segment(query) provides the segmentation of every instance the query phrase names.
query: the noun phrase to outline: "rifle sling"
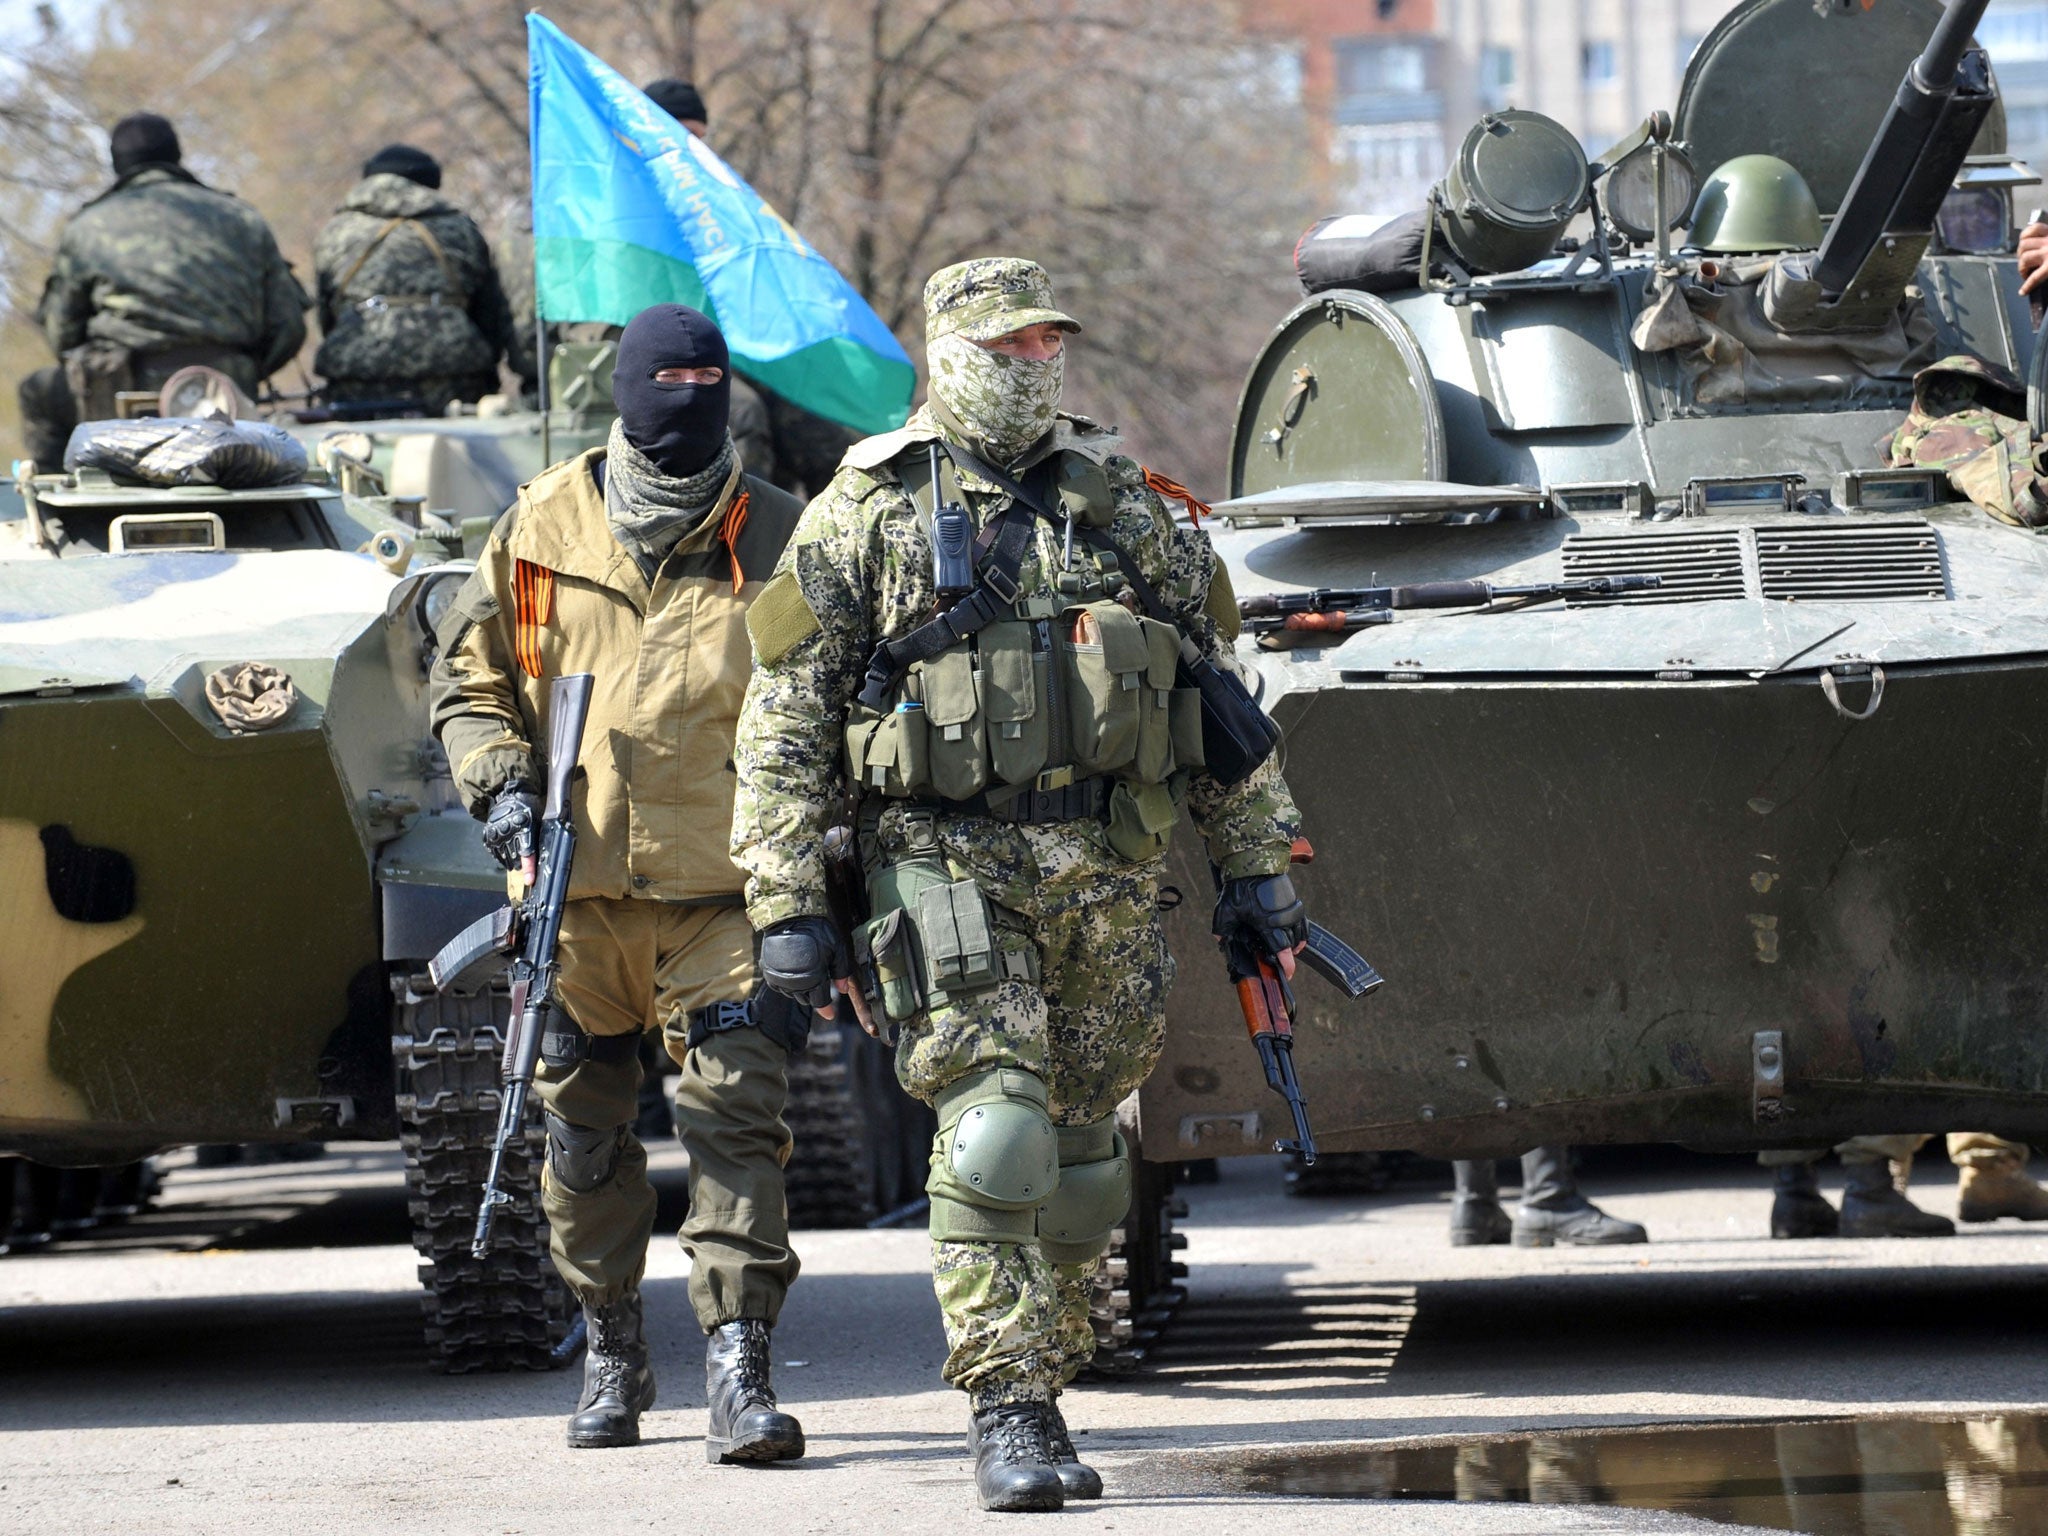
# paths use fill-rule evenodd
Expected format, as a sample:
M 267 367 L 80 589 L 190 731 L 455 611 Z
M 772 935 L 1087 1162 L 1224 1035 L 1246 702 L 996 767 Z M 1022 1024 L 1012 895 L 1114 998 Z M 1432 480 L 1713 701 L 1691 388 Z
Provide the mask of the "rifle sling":
M 1085 542 L 1116 557 L 1119 567 L 1148 616 L 1184 634 L 1184 630 L 1137 567 L 1136 562 L 1120 544 L 1104 531 L 1076 523 L 1074 532 Z M 1028 488 L 967 450 L 948 443 L 945 449 L 958 465 L 993 484 L 1012 496 L 1014 505 L 1020 505 L 1047 522 L 1064 526 L 1068 519 L 1045 506 Z

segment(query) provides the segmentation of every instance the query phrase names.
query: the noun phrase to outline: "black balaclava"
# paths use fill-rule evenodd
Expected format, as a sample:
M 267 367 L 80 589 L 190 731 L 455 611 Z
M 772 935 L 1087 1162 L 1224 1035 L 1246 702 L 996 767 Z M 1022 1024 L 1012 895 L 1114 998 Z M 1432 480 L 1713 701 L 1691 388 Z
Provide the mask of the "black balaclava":
M 682 122 L 692 121 L 708 125 L 708 113 L 701 95 L 692 83 L 672 78 L 663 78 L 647 83 L 642 92 L 671 116 Z
M 726 341 L 717 326 L 702 313 L 675 303 L 643 309 L 626 327 L 620 339 L 613 378 L 613 396 L 627 440 L 668 476 L 683 479 L 707 467 L 723 451 L 728 431 L 731 367 Z M 720 368 L 724 375 L 715 385 L 659 384 L 652 378 L 657 370 L 674 367 Z
M 396 174 L 430 190 L 439 190 L 442 180 L 442 168 L 434 158 L 424 151 L 405 143 L 393 143 L 381 149 L 363 164 L 362 175 Z
M 114 173 L 118 178 L 145 164 L 179 164 L 182 157 L 180 141 L 172 124 L 162 116 L 147 112 L 131 114 L 119 121 L 110 132 L 110 159 Z

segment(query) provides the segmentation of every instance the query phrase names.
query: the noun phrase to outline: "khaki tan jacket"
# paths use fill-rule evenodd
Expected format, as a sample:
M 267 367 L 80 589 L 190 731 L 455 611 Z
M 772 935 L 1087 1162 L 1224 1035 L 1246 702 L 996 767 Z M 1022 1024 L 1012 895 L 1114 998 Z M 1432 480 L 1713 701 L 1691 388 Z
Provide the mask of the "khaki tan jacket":
M 536 789 L 545 782 L 535 745 L 546 740 L 548 694 L 555 677 L 585 670 L 596 676 L 572 799 L 578 840 L 569 896 L 723 902 L 740 892 L 743 878 L 728 851 L 735 783 L 731 757 L 736 721 L 752 665 L 745 611 L 771 573 L 801 509 L 793 497 L 736 470 L 710 517 L 668 555 L 651 584 L 610 530 L 597 477 L 602 447 L 552 468 L 522 488 L 515 506 L 500 520 L 441 626 L 432 682 L 433 720 L 464 801 L 480 816 L 496 792 L 517 781 Z M 744 492 L 744 520 L 733 510 Z

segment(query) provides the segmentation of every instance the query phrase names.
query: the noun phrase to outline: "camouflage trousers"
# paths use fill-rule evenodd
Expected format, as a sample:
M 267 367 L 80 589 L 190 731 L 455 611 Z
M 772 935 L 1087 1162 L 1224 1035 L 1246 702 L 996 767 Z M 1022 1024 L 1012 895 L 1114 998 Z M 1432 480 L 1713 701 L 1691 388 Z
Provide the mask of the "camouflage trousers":
M 1104 1120 L 1150 1073 L 1164 1045 L 1165 1001 L 1175 969 L 1156 916 L 1158 862 L 1130 864 L 1110 849 L 1098 823 L 1020 828 L 979 818 L 946 818 L 931 826 L 953 879 L 974 879 L 988 898 L 1002 947 L 1027 950 L 1034 957 L 1037 980 L 1009 979 L 947 1000 L 903 1025 L 897 1049 L 897 1075 L 907 1091 L 929 1103 L 959 1080 L 1000 1068 L 1022 1068 L 1047 1083 L 1050 1119 L 1062 1126 Z M 1088 1305 L 1097 1263 L 1055 1265 L 1036 1243 L 933 1241 L 933 1273 L 949 1346 L 943 1377 L 969 1393 L 974 1408 L 1050 1397 L 1088 1362 L 1095 1346 Z M 922 834 L 894 809 L 884 815 L 878 833 L 883 859 L 901 858 Z

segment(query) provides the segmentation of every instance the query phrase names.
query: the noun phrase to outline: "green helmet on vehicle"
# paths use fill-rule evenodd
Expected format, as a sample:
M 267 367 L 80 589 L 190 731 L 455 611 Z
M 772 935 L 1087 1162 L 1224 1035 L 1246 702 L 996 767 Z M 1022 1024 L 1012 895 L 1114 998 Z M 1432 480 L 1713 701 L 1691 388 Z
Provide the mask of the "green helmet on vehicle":
M 1805 178 L 1791 164 L 1773 155 L 1745 154 L 1728 160 L 1708 177 L 1698 195 L 1688 244 L 1712 254 L 1747 254 L 1818 248 L 1823 233 L 1818 204 Z

